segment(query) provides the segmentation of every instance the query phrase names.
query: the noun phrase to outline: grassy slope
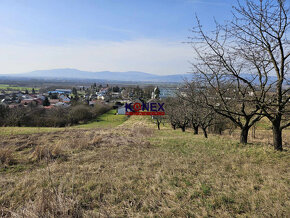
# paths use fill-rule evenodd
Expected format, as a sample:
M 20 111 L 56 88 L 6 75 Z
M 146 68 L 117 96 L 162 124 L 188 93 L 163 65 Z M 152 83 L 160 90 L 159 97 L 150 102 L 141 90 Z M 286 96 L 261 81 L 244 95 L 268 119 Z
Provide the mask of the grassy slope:
M 167 127 L 162 127 L 162 131 L 157 131 L 155 126 L 147 119 L 143 117 L 132 117 L 126 122 L 114 129 L 99 130 L 91 129 L 69 129 L 61 134 L 51 133 L 44 135 L 28 136 L 24 138 L 6 137 L 1 146 L 11 145 L 16 164 L 3 166 L 0 171 L 0 213 L 2 208 L 3 214 L 9 214 L 8 209 L 20 215 L 23 210 L 25 215 L 44 214 L 52 216 L 55 211 L 63 215 L 68 211 L 74 214 L 83 214 L 88 217 L 105 216 L 117 217 L 129 216 L 133 217 L 142 216 L 171 216 L 182 217 L 205 216 L 232 217 L 236 216 L 251 217 L 285 217 L 290 213 L 289 190 L 289 151 L 279 152 L 274 151 L 271 147 L 259 145 L 240 145 L 235 141 L 216 136 L 211 136 L 206 140 L 201 136 L 193 136 L 191 132 L 174 131 Z M 40 148 L 50 148 L 42 156 Z M 48 159 L 44 158 L 47 153 L 53 154 Z M 19 209 L 23 206 L 26 210 Z
M 72 128 L 98 128 L 111 127 L 115 127 L 121 124 L 127 120 L 127 117 L 124 115 L 115 115 L 116 110 L 112 110 L 102 115 L 95 121 L 87 124 L 83 124 L 71 127 Z M 0 127 L 0 136 L 7 135 L 18 135 L 27 134 L 46 133 L 59 131 L 63 131 L 67 129 L 65 128 L 60 128 L 40 127 Z
M 115 127 L 121 124 L 127 120 L 127 116 L 123 115 L 115 115 L 116 111 L 117 110 L 110 110 L 110 111 L 98 117 L 96 121 L 88 123 L 89 124 L 83 124 L 72 127 L 75 128 L 96 128 L 111 127 Z
M 169 161 L 175 175 L 170 176 L 169 183 L 179 199 L 185 206 L 187 201 L 191 203 L 190 207 L 183 206 L 184 211 L 192 214 L 192 209 L 197 208 L 195 215 L 230 217 L 239 215 L 252 217 L 255 216 L 286 216 L 290 211 L 289 193 L 288 191 L 290 179 L 289 170 L 289 151 L 282 152 L 274 152 L 272 147 L 257 145 L 241 145 L 237 141 L 225 139 L 217 136 L 212 136 L 206 140 L 201 136 L 193 136 L 191 132 L 184 133 L 165 129 L 159 133 L 159 137 L 155 137 L 151 139 L 152 142 L 173 155 L 172 162 Z

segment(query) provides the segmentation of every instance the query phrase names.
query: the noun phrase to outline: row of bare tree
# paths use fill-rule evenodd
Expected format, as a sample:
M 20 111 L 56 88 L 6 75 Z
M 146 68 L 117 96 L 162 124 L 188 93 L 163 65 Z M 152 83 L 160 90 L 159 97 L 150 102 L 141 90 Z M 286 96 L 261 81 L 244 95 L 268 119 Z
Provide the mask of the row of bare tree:
M 263 117 L 267 117 L 270 121 L 272 125 L 273 135 L 273 144 L 276 150 L 282 150 L 282 130 L 286 128 L 290 125 L 289 118 L 289 60 L 290 56 L 289 25 L 289 2 L 282 0 L 261 0 L 259 1 L 247 0 L 238 3 L 233 12 L 233 19 L 225 25 L 221 25 L 217 23 L 214 31 L 208 33 L 204 30 L 200 21 L 197 16 L 197 25 L 192 31 L 194 36 L 189 39 L 197 59 L 192 63 L 195 79 L 198 80 L 198 87 L 195 87 L 207 107 L 216 113 L 231 120 L 236 125 L 241 129 L 241 143 L 247 143 L 248 130 Z M 193 83 L 188 83 L 191 88 Z
M 284 0 L 262 0 L 258 1 L 246 0 L 234 7 L 233 20 L 224 25 L 216 24 L 216 29 L 209 33 L 205 32 L 198 17 L 196 17 L 197 25 L 192 31 L 194 36 L 189 38 L 196 58 L 192 63 L 194 74 L 193 80 L 186 83 L 176 98 L 168 99 L 166 103 L 166 114 L 173 128 L 181 128 L 183 132 L 188 127 L 192 127 L 196 135 L 201 128 L 206 138 L 209 126 L 214 126 L 221 132 L 227 124 L 226 120 L 231 121 L 232 125 L 240 128 L 240 143 L 247 143 L 249 130 L 253 126 L 265 116 L 272 123 L 273 139 L 273 145 L 276 150 L 282 150 L 282 130 L 290 126 L 289 119 L 290 115 L 289 70 L 290 49 L 289 32 L 289 7 Z M 155 118 L 159 128 L 162 118 Z
M 178 97 L 166 99 L 166 117 L 173 129 L 180 128 L 184 133 L 187 128 L 193 128 L 195 136 L 199 133 L 199 129 L 201 129 L 206 139 L 208 136 L 208 130 L 210 126 L 216 133 L 221 134 L 226 129 L 235 128 L 229 121 L 224 119 L 224 118 L 209 107 L 207 107 L 206 103 L 203 99 L 201 95 L 198 95 L 197 89 L 190 89 L 193 88 L 192 82 L 191 86 L 187 86 L 187 87 L 182 93 L 178 93 Z M 163 118 L 159 117 L 155 117 L 156 123 L 158 119 L 161 123 Z

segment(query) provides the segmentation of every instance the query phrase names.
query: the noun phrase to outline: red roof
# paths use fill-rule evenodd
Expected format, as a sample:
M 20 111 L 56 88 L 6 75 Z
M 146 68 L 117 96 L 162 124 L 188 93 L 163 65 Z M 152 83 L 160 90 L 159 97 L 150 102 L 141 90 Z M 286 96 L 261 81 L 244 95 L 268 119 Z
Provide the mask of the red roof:
M 48 106 L 44 106 L 45 109 L 51 109 L 55 107 L 52 105 Z

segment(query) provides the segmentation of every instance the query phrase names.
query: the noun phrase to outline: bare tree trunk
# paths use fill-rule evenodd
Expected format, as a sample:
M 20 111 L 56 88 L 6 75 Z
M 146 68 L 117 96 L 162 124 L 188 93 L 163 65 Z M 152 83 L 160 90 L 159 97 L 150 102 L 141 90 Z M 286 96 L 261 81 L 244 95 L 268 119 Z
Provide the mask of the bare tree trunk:
M 245 144 L 247 144 L 248 140 L 248 133 L 250 128 L 248 126 L 244 126 L 241 130 L 240 139 L 240 143 Z
M 198 135 L 198 126 L 193 126 L 194 131 L 194 135 Z
M 173 130 L 176 130 L 176 125 L 172 124 L 171 123 Z
M 207 133 L 206 128 L 202 128 L 204 135 L 205 138 L 208 138 L 208 134 Z
M 280 123 L 281 123 L 280 119 L 278 119 L 273 122 L 272 123 L 273 138 L 273 142 L 275 150 L 281 151 L 283 150 L 282 145 L 282 131 L 280 127 Z
M 253 125 L 252 130 L 252 138 L 255 139 L 256 137 L 256 133 L 255 135 L 256 131 L 256 127 L 257 126 Z
M 157 121 L 158 130 L 160 130 L 160 122 Z
M 187 127 L 183 126 L 181 128 L 183 133 L 184 131 L 185 133 L 186 128 Z

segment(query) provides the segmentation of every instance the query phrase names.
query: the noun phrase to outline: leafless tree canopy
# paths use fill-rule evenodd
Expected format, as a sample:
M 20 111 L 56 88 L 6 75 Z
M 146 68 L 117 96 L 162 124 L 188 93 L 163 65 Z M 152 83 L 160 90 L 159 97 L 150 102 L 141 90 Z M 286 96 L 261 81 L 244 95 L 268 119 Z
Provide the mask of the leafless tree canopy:
M 204 31 L 200 21 L 197 16 L 197 25 L 193 30 L 193 35 L 190 39 L 197 58 L 192 63 L 193 69 L 200 77 L 200 84 L 203 84 L 204 90 L 201 92 L 205 98 L 208 106 L 220 114 L 230 119 L 244 131 L 249 128 L 263 116 L 265 116 L 271 121 L 273 129 L 273 141 L 274 147 L 278 150 L 282 150 L 282 130 L 290 125 L 287 115 L 289 115 L 289 84 L 289 58 L 290 54 L 289 29 L 289 8 L 287 8 L 286 2 L 281 0 L 267 0 L 255 1 L 249 0 L 239 2 L 234 8 L 233 19 L 225 25 L 216 24 L 216 28 L 213 32 L 207 33 Z

